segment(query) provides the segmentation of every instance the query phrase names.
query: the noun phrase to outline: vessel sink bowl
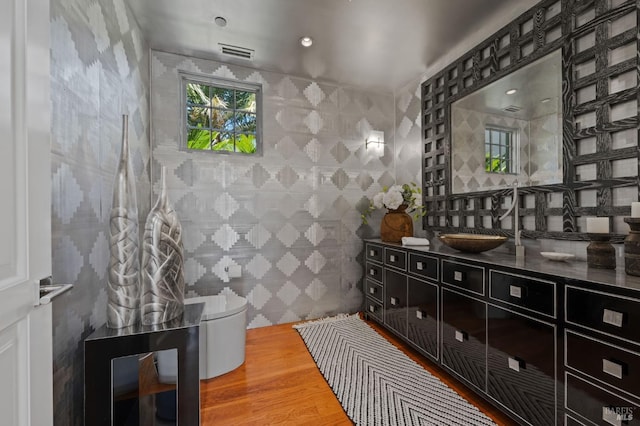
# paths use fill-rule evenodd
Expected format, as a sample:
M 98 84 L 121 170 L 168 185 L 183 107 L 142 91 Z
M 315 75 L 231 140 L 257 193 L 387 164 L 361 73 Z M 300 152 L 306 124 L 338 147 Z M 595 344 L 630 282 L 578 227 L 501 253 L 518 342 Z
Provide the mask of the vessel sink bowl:
M 442 242 L 450 247 L 463 252 L 474 253 L 478 253 L 493 249 L 501 245 L 509 239 L 505 236 L 501 236 L 478 234 L 461 234 L 443 234 L 438 237 Z

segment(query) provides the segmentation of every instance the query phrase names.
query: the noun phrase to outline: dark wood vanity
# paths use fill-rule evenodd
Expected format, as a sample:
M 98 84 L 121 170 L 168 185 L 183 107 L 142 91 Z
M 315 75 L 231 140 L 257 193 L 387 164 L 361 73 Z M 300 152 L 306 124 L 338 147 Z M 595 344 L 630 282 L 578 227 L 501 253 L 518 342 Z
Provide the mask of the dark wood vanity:
M 626 275 L 621 267 L 618 271 L 587 268 L 586 262 L 553 262 L 532 255 L 519 261 L 505 249 L 478 254 L 464 254 L 436 244 L 433 248 L 404 246 L 367 239 L 365 259 L 365 309 L 367 316 L 385 327 L 521 424 L 544 425 L 629 425 L 640 424 L 640 278 Z

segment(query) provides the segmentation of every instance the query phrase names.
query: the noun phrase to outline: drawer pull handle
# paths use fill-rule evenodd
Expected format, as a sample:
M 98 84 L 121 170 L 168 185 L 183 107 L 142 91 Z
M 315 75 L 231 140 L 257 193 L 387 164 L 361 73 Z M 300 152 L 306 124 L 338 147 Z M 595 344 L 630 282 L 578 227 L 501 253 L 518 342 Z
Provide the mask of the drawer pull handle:
M 369 305 L 369 311 L 373 313 L 375 313 L 376 310 L 374 305 Z
M 455 339 L 460 342 L 465 342 L 463 341 L 467 340 L 467 333 L 463 331 L 456 330 L 455 333 Z
M 371 294 L 375 294 L 376 292 L 376 288 L 374 287 L 370 287 L 369 289 L 369 293 Z
M 605 359 L 602 359 L 602 371 L 607 374 L 622 380 L 623 374 L 623 365 L 616 362 Z
M 508 357 L 508 367 L 513 370 L 517 372 L 520 372 L 521 365 L 521 361 L 513 357 Z
M 459 282 L 463 280 L 463 273 L 459 271 L 454 271 L 454 280 Z
M 510 295 L 511 296 L 517 298 L 521 298 L 522 296 L 522 291 L 521 287 L 510 285 L 509 289 Z
M 397 306 L 398 304 L 398 298 L 394 297 L 390 297 L 390 304 L 393 306 Z
M 428 315 L 424 312 L 421 310 L 416 310 L 416 318 L 421 320 Z
M 614 407 L 603 406 L 602 420 L 607 423 L 614 426 L 622 426 L 622 422 L 623 418 L 627 419 L 627 416 L 632 416 L 632 412 L 626 413 L 621 413 Z
M 371 276 L 375 276 L 376 274 L 376 270 L 372 268 L 371 270 L 370 268 L 370 272 L 369 272 Z
M 369 252 L 369 256 L 374 257 L 378 254 L 377 253 L 375 250 L 370 250 Z
M 423 262 L 417 262 L 416 264 L 416 268 L 418 271 L 422 271 L 424 269 Z
M 389 257 L 389 261 L 392 262 L 396 262 L 396 260 L 397 260 L 395 255 L 390 255 Z
M 623 323 L 624 314 L 622 313 L 607 309 L 603 309 L 603 317 L 602 321 L 607 324 L 612 325 L 616 327 L 622 327 Z

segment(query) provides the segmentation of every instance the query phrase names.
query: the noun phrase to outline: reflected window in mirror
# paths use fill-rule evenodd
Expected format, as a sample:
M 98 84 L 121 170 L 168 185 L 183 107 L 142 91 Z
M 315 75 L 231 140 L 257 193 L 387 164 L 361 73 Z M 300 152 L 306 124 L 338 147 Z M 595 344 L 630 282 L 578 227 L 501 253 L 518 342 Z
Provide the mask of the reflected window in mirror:
M 489 173 L 508 174 L 516 174 L 519 168 L 518 161 L 518 133 L 517 129 L 500 128 L 492 126 L 485 126 L 485 171 Z
M 562 111 L 562 78 L 561 51 L 557 50 L 457 100 L 450 104 L 451 146 L 450 156 L 451 178 L 451 194 L 465 194 L 471 192 L 510 188 L 516 180 L 521 187 L 563 183 Z M 506 131 L 512 131 L 510 137 Z

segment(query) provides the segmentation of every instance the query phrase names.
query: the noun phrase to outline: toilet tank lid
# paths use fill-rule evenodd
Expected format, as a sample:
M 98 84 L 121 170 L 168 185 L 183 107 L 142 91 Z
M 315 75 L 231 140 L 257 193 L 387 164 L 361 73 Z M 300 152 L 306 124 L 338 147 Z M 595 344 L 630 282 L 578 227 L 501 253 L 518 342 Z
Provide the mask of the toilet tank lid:
M 185 304 L 200 303 L 205 303 L 205 305 L 202 316 L 202 320 L 210 320 L 224 317 L 232 315 L 246 309 L 247 303 L 246 299 L 242 297 L 234 295 L 216 295 L 212 296 L 208 296 L 196 297 L 185 299 Z

